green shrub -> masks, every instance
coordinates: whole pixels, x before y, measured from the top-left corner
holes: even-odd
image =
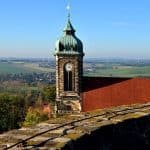
[[[24,124],[25,126],[29,126],[34,125],[43,121],[45,121],[49,119],[48,115],[45,113],[41,111],[43,110],[30,108],[29,109],[26,115]]]

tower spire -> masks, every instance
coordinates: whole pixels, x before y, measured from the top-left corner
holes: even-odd
[[[66,7],[68,14],[68,18],[67,23],[64,29],[64,31],[66,34],[70,34],[74,35],[75,30],[72,25],[70,19],[70,4],[69,0],[68,0],[67,7]]]
[[[68,1],[68,3],[66,8],[68,12],[68,20],[70,20],[70,4],[69,0]]]

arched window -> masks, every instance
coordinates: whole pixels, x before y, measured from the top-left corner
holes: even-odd
[[[73,91],[73,87],[72,80],[73,76],[72,75],[72,64],[70,63],[68,63],[64,65],[64,91]]]

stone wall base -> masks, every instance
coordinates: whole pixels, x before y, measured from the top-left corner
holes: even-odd
[[[61,102],[57,102],[57,109],[58,113],[80,113],[81,111],[81,104],[79,100],[62,100]]]

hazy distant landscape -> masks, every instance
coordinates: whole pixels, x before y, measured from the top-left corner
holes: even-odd
[[[42,62],[28,62],[23,60],[19,62],[18,61],[8,60],[10,61],[5,60],[7,61],[1,61],[0,64],[0,74],[5,74],[9,73],[9,74],[11,73],[15,74],[22,73],[34,73],[32,72],[38,73],[42,73],[53,72],[55,71],[53,67],[51,70],[50,66],[48,69],[45,65],[44,67],[40,66],[40,63]]]
[[[0,61],[0,94],[3,93],[7,93],[15,95],[19,93],[21,94],[34,93],[40,93],[43,89],[45,87],[50,86],[55,84],[55,63],[54,59],[46,59],[48,58],[42,59],[31,59],[5,58],[1,58]],[[85,59],[84,62],[84,76],[95,76],[116,77],[150,77],[150,60],[141,60],[121,59]]]
[[[91,61],[87,60],[84,65],[84,75],[91,76],[106,76],[111,77],[109,76],[116,77],[150,77],[150,60],[143,60],[121,59],[104,59],[102,60],[93,60]]]
[[[150,60],[126,59],[86,59],[84,62],[84,75],[87,76],[108,76],[127,77],[135,77],[150,76]],[[22,74],[41,73],[55,73],[55,64],[54,60],[42,59],[16,59],[1,58],[0,61],[0,75],[3,74]]]
[[[0,94],[3,93],[7,93],[15,95],[20,93],[21,94],[36,92],[37,93],[41,91],[43,87],[45,87],[49,85],[53,85],[55,82],[55,69],[54,61],[52,61],[48,62],[47,60],[37,59],[15,59],[1,58],[0,61]]]

